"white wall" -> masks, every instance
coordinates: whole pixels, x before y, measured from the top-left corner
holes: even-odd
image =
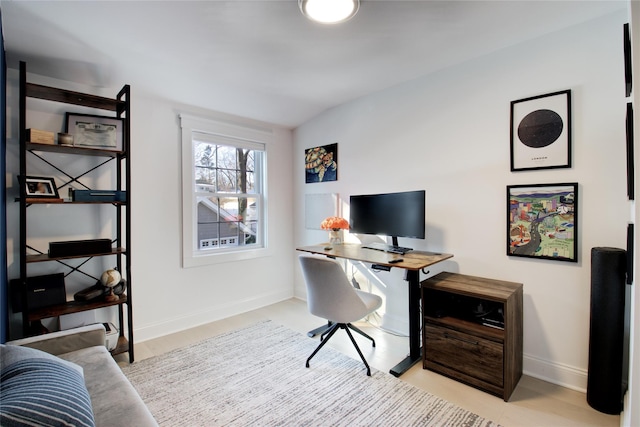
[[[293,264],[290,254],[293,232],[290,221],[293,200],[291,174],[292,152],[291,131],[274,127],[274,143],[268,147],[268,221],[270,256],[256,259],[187,269],[181,268],[181,227],[180,134],[178,113],[252,123],[253,122],[180,105],[134,91],[132,151],[134,161],[138,160],[133,173],[133,191],[139,200],[133,202],[133,236],[134,252],[139,254],[134,263],[134,275],[137,286],[135,309],[137,337],[141,340],[163,334],[170,330],[184,329],[270,304],[292,296]],[[154,188],[160,189],[155,197],[148,191]]]
[[[351,194],[427,189],[427,240],[400,239],[400,244],[420,249],[454,253],[454,258],[431,270],[431,274],[443,270],[524,283],[524,370],[528,374],[581,390],[586,389],[590,293],[590,249],[599,246],[626,247],[625,235],[630,209],[626,194],[625,110],[622,35],[626,14],[619,13],[488,55],[332,109],[299,127],[294,133],[295,148],[294,169],[296,202],[294,243],[299,246],[327,240],[326,232],[304,230],[304,193],[339,193],[345,206]],[[574,263],[506,257],[506,185],[516,184],[558,183],[579,182],[579,263]],[[567,169],[509,172],[509,101],[566,89],[572,90],[573,167]],[[339,181],[331,183],[304,184],[303,149],[338,142]],[[406,331],[406,285],[399,272],[377,274],[384,283],[388,303],[385,323],[388,328]],[[304,297],[303,281],[296,272],[296,294]],[[343,214],[348,218],[348,205]]]
[[[182,105],[136,90],[136,81],[128,81],[132,89],[132,140],[131,144],[132,178],[131,208],[132,212],[132,242],[127,245],[132,254],[132,275],[135,341],[138,342],[213,321],[289,298],[293,295],[293,261],[291,254],[293,232],[290,219],[292,208],[292,135],[290,130],[274,127],[274,142],[268,146],[268,217],[270,256],[256,259],[185,269],[181,268],[181,137],[178,113],[250,124],[255,122]],[[15,183],[8,191],[7,198],[12,201],[19,194],[14,180],[18,172],[18,107],[17,70],[9,70],[8,131],[8,181]],[[78,207],[61,206],[50,209],[55,215],[48,214],[35,223],[46,224],[41,231],[46,241],[94,237],[89,234],[82,237],[67,237],[63,232],[53,237],[45,229],[52,223],[64,224],[61,230],[78,234],[78,227],[86,222],[86,217],[74,215]],[[43,107],[47,112],[40,111],[42,101],[28,102],[28,127],[61,131],[65,111],[78,111],[72,106],[56,105]],[[19,276],[18,255],[18,203],[8,203],[9,278]],[[70,83],[50,80],[40,76],[28,75],[29,81],[114,97],[119,88],[105,89],[97,93],[95,88],[69,87]],[[80,289],[94,284],[81,281],[71,286],[67,285],[68,299]],[[66,162],[73,166],[81,159],[73,158]],[[53,172],[42,169],[44,176],[54,176]],[[73,275],[67,279],[68,284],[74,280]]]

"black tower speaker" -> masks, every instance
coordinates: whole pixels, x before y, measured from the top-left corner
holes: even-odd
[[[587,398],[589,405],[598,411],[609,414],[618,414],[622,411],[623,399],[623,358],[626,268],[626,251],[621,249],[604,247],[594,247],[591,252],[591,300]]]

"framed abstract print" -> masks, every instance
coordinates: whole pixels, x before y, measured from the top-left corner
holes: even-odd
[[[507,187],[507,255],[514,256],[573,262],[577,262],[578,222],[578,183],[513,185]]]

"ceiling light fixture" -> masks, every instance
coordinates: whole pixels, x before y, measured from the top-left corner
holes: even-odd
[[[358,12],[360,0],[298,0],[299,6],[302,14],[310,20],[325,24],[335,24],[347,21],[353,17]]]

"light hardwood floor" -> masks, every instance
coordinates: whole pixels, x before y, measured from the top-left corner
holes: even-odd
[[[509,402],[423,369],[419,362],[403,375],[400,379],[504,426],[620,426],[620,417],[601,413],[591,408],[586,401],[585,394],[526,376],[522,377]],[[263,320],[269,320],[303,333],[323,324],[323,320],[309,314],[305,302],[297,299],[291,299],[267,307],[163,337],[136,344],[135,351],[136,361],[162,354],[171,350],[192,344],[222,333],[241,328]],[[361,322],[355,324],[376,339],[376,347],[372,348],[366,339],[356,338],[371,367],[386,373],[408,353],[408,339],[382,331],[371,324],[376,322],[373,318],[371,323]],[[346,335],[341,330],[326,344],[356,359],[357,355]],[[120,364],[127,364],[128,357],[123,355],[117,359]],[[364,367],[362,372],[353,372],[364,375]]]

